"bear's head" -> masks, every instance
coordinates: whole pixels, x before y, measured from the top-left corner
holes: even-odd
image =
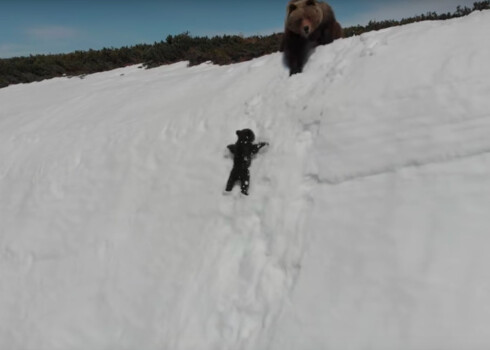
[[[323,19],[323,12],[318,0],[291,0],[288,4],[286,22],[285,28],[306,38],[319,27]]]
[[[241,143],[251,143],[255,140],[255,136],[252,130],[248,129],[244,129],[242,130],[237,130],[236,133],[238,137],[238,141]]]

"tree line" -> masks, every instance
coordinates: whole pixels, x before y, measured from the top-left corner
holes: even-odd
[[[101,50],[77,51],[66,54],[34,55],[26,57],[17,57],[6,59],[0,59],[0,88],[13,84],[26,83],[62,76],[80,76],[136,64],[142,64],[146,69],[182,61],[188,61],[190,65],[195,65],[209,61],[219,65],[223,65],[245,61],[278,51],[282,37],[282,33],[277,33],[265,36],[257,36],[245,37],[234,35],[227,35],[210,37],[194,37],[186,33],[173,36],[169,35],[164,41],[119,48],[105,48]],[[430,20],[445,20],[465,16],[474,11],[490,9],[490,0],[474,3],[472,8],[458,6],[455,12],[442,14],[431,12],[418,16],[396,20],[371,21],[365,26],[358,25],[344,28],[345,37],[350,37],[368,32],[405,24]]]

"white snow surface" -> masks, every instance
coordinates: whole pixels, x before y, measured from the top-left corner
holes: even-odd
[[[289,77],[280,53],[229,66],[175,64],[145,71],[135,66],[79,78],[63,78],[0,89],[0,349],[17,350],[233,350],[368,350],[471,350],[490,349],[490,43],[490,10],[450,21],[417,23],[342,40],[316,49],[302,74]],[[271,142],[252,162],[250,196],[222,193],[232,164],[225,147],[236,141],[235,129],[253,128],[259,141]]]

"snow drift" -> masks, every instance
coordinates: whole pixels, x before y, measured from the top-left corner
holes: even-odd
[[[363,35],[317,48],[302,73],[289,78],[279,53],[231,66],[204,65],[188,68],[184,63],[148,70],[133,67],[72,79],[64,78],[0,89],[0,348],[13,350],[122,349],[222,350],[409,349],[484,349],[490,347],[490,256],[487,251],[490,240],[490,47],[488,43],[490,15],[488,11],[445,22],[425,22]],[[269,141],[271,146],[252,163],[250,197],[222,194],[232,163],[225,151],[239,128],[252,128],[260,141]]]

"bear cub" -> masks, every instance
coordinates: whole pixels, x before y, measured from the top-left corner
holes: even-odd
[[[250,176],[249,169],[253,156],[258,153],[260,149],[269,144],[265,142],[254,144],[255,136],[252,130],[248,129],[241,130],[237,130],[236,134],[239,140],[234,144],[226,146],[233,155],[233,166],[226,187],[226,192],[231,192],[236,182],[240,182],[242,195],[248,195],[248,191],[250,182]]]
[[[319,45],[329,44],[335,40],[343,37],[343,31],[340,25],[336,20],[333,10],[327,3],[315,0],[292,0],[288,2],[287,10],[287,14],[285,22],[285,29],[281,49],[284,53],[285,64],[290,68],[290,75],[301,73],[310,53],[312,49]]]

